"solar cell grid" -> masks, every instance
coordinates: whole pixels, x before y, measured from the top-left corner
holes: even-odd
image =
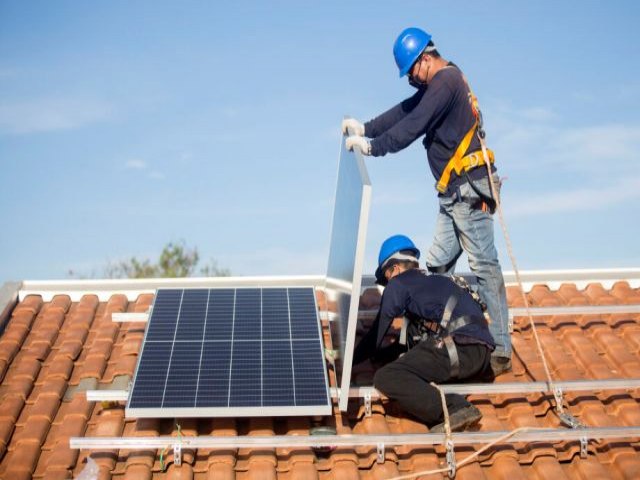
[[[330,401],[314,292],[313,288],[222,288],[216,289],[158,290],[151,315],[127,409],[128,416],[241,416],[244,412],[248,415],[321,415],[330,413]]]
[[[205,329],[205,341],[214,340],[222,340],[231,341],[231,329],[228,324],[228,320],[234,316],[235,292],[233,289],[220,289],[218,290],[209,290],[208,305]]]

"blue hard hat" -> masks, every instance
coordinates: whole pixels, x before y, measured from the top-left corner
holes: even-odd
[[[402,251],[410,251],[413,256],[418,260],[420,257],[420,252],[411,239],[405,235],[397,234],[399,235],[394,235],[385,240],[381,246],[378,258],[378,267],[375,273],[377,283],[382,285],[386,284],[386,280],[384,276],[384,268],[386,261],[395,254]]]
[[[432,36],[420,28],[411,27],[402,31],[394,43],[393,52],[396,63],[399,69],[399,76],[402,77],[406,75],[427,46]]]

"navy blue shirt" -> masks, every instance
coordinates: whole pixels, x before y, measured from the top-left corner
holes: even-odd
[[[440,178],[445,167],[466,134],[474,126],[475,120],[469,99],[469,89],[459,69],[451,63],[447,67],[438,71],[427,86],[422,87],[412,96],[365,124],[365,135],[371,139],[371,155],[379,156],[400,151],[408,146],[417,139],[424,136],[423,143],[426,150],[431,171],[436,181]],[[446,195],[452,194],[454,188],[464,181],[453,172]],[[486,166],[475,168],[468,173],[473,180],[486,176]],[[481,150],[479,139],[474,135],[466,154]]]
[[[459,299],[453,310],[451,318],[453,320],[461,316],[468,316],[472,318],[472,323],[459,328],[452,335],[455,340],[464,343],[482,343],[495,349],[495,342],[490,332],[481,307],[470,294],[446,276],[433,274],[428,275],[417,269],[409,269],[390,279],[383,293],[378,316],[372,328],[361,341],[354,356],[360,361],[373,353],[372,349],[380,348],[383,340],[391,324],[395,318],[405,316],[410,319],[426,319],[437,323],[441,321],[447,302],[452,295],[456,295]]]

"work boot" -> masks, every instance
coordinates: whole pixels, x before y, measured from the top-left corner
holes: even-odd
[[[496,377],[504,373],[512,371],[512,363],[510,357],[498,356],[492,356],[490,362],[495,378]]]
[[[473,405],[469,404],[468,406],[461,408],[450,414],[449,419],[451,431],[461,431],[476,424],[481,420],[482,416],[481,412]],[[430,433],[445,433],[445,426],[444,422],[430,428]]]

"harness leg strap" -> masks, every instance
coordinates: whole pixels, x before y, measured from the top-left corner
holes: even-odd
[[[458,378],[460,369],[459,358],[456,345],[454,341],[451,336],[447,336],[443,338],[444,345],[446,346],[448,354],[450,359],[451,369],[451,378]]]
[[[403,320],[401,330],[399,341],[399,344],[405,346],[407,345],[407,330],[410,322],[406,316],[405,316],[401,319]]]

